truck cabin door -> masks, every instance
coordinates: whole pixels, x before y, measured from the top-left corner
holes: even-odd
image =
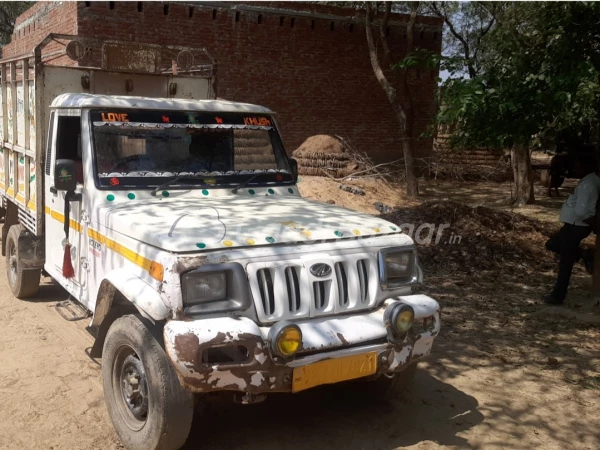
[[[54,186],[54,176],[56,159],[68,159],[76,161],[77,169],[77,186],[76,193],[82,193],[84,189],[81,130],[81,115],[73,115],[73,110],[69,110],[70,115],[63,115],[67,112],[59,111],[51,112],[51,117],[47,149],[45,173],[45,248],[46,258],[45,269],[50,275],[61,283],[70,294],[80,301],[84,300],[87,272],[82,265],[82,259],[86,256],[82,250],[85,245],[85,237],[82,233],[87,231],[81,219],[82,207],[82,201],[70,201],[70,218],[69,241],[71,248],[71,260],[75,276],[68,279],[63,276],[63,261],[66,238],[64,229],[65,191],[58,191]]]

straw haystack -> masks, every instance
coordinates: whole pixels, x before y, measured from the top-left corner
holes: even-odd
[[[347,176],[355,172],[360,169],[360,165],[348,150],[344,143],[339,139],[335,137],[327,135],[316,135],[309,138],[297,149],[293,153],[293,157],[297,160],[299,174],[313,176],[324,176],[327,174],[335,178]]]

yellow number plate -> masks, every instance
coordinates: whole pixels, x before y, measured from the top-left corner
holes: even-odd
[[[293,372],[293,377],[292,392],[297,392],[324,384],[328,384],[355,379],[371,375],[377,372],[377,352],[370,352],[370,353],[355,355],[341,358],[322,361],[302,367],[295,368]]]

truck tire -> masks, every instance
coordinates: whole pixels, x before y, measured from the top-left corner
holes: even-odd
[[[7,277],[11,291],[15,297],[22,299],[34,296],[39,290],[41,274],[41,269],[24,269],[18,257],[19,253],[19,238],[21,231],[19,224],[10,227],[7,237],[6,248],[6,259]]]
[[[174,369],[165,354],[160,333],[148,320],[136,315],[126,315],[115,320],[108,331],[103,349],[102,362],[103,387],[105,400],[108,412],[115,429],[123,445],[130,450],[177,450],[185,443],[191,427],[194,401],[193,395],[182,388]]]

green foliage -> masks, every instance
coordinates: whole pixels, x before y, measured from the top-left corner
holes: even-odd
[[[36,2],[14,1],[2,1],[0,4],[0,46],[6,45],[10,42],[16,18]]]
[[[447,80],[442,87],[442,104],[437,122],[455,127],[452,144],[456,146],[469,146],[508,147],[516,144],[531,145],[548,135],[554,135],[573,126],[597,124],[600,95],[600,4],[591,2],[516,2],[496,4],[494,14],[496,24],[487,37],[485,50],[479,57],[479,73],[475,78]]]

